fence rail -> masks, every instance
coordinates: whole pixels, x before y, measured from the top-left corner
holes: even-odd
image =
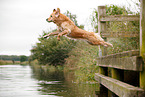
[[[101,57],[97,59],[97,64],[95,65],[105,67],[110,67],[120,69],[126,70],[141,71],[143,70],[143,64],[142,66],[143,61],[142,63],[142,58],[137,56],[131,56],[133,57],[119,58],[115,58],[111,57],[113,58]]]
[[[103,32],[103,30],[101,34],[103,38],[104,37],[110,38],[119,37],[138,37],[139,36],[139,32],[137,31],[118,31],[120,32],[113,31],[109,31]]]
[[[139,21],[140,17],[139,15],[115,15],[111,16],[113,15],[109,16],[105,15],[106,16],[100,16],[100,21],[99,19],[100,22],[113,21]]]
[[[140,88],[136,87],[133,86],[120,81],[109,77],[103,75],[98,73],[94,74],[96,75],[95,78],[98,82],[102,84],[106,87],[112,91],[120,97],[143,97],[143,94],[144,90]]]

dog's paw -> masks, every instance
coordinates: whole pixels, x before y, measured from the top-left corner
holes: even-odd
[[[50,36],[46,35],[44,36],[42,37],[45,38],[49,37]]]
[[[61,38],[57,37],[57,40],[60,41],[60,39]]]

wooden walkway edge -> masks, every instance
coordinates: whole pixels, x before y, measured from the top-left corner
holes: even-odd
[[[123,52],[110,55],[108,55],[100,57],[97,58],[97,64],[95,65],[99,66],[106,67],[111,67],[119,69],[129,70],[138,71],[142,71],[143,69],[143,62],[142,57],[139,56],[139,50],[130,50],[132,51],[127,51]]]
[[[120,81],[106,76],[98,73],[96,73],[95,76],[95,80],[99,81],[98,82],[106,87],[120,97],[144,97],[141,95],[144,95],[144,90],[140,88],[136,87],[133,86]]]

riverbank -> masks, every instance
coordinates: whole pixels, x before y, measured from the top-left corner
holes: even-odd
[[[34,75],[34,77],[38,79],[39,81],[43,80],[43,84],[42,85],[44,86],[43,91],[45,88],[45,91],[46,93],[51,92],[46,90],[50,89],[52,90],[56,88],[54,84],[53,84],[52,88],[51,85],[47,85],[47,83],[50,83],[49,79],[50,80],[57,80],[57,83],[59,80],[59,87],[57,84],[57,90],[61,90],[57,92],[57,95],[65,97],[97,97],[95,93],[97,93],[94,91],[99,91],[99,85],[98,83],[94,81],[95,82],[89,82],[83,81],[77,82],[77,77],[75,75],[75,70],[68,70],[67,72],[63,66],[59,66],[55,67],[56,66],[44,65],[32,64],[30,65],[33,71]],[[63,83],[63,87],[60,87],[61,85],[60,81],[61,82]],[[48,86],[46,88],[45,84],[46,85]],[[35,61],[36,63],[36,60]]]
[[[0,65],[4,65],[15,64],[20,64],[20,61],[16,61],[8,60],[0,60]]]
[[[70,65],[66,66],[57,66],[57,67],[50,65],[39,65],[38,61],[36,60],[35,60],[31,62],[30,65],[34,70],[40,70],[40,69],[44,71],[42,72],[49,72],[47,71],[51,72],[60,71],[64,72],[65,76],[69,76],[67,75],[68,73],[70,77],[70,72],[72,76],[73,75],[72,79],[73,78],[75,80],[72,80],[76,83],[96,83],[95,79],[94,81],[94,76],[97,71],[98,73],[98,67],[94,64],[89,64],[77,65],[73,67],[70,67]]]
[[[92,46],[86,43],[87,42],[79,41],[76,45],[76,47],[72,49],[73,50],[69,53],[69,57],[65,59],[66,61],[64,65],[64,70],[74,70],[75,76],[77,80],[76,82],[83,82],[81,81],[88,82],[93,82],[95,81],[94,77],[96,72],[97,73],[99,70],[97,65],[96,67],[96,57],[98,57],[98,51],[99,51],[97,46]]]
[[[9,64],[13,65],[11,64],[15,65],[19,64],[23,65],[27,65],[28,63],[28,61],[21,62],[19,61],[6,60],[0,60],[0,65],[9,65]]]
[[[84,81],[85,82],[91,82],[95,81],[94,78],[95,73],[97,73],[99,71],[97,66],[96,65],[96,57],[98,57],[98,51],[99,51],[97,46],[92,46],[87,43],[83,41],[79,41],[75,44],[75,48],[74,46],[71,51],[69,51],[67,55],[67,56],[69,56],[64,59],[63,60],[64,64],[51,64],[54,65],[58,68],[60,67],[63,68],[64,73],[65,72],[71,72],[73,71],[76,78],[75,78],[77,83]],[[40,62],[38,57],[38,60],[36,56],[36,59],[30,62],[30,63],[35,65],[39,65],[39,63],[42,65],[51,66],[50,63],[51,62],[46,63],[41,61]],[[55,61],[59,61],[56,59],[59,57],[55,56],[58,57],[51,60]],[[39,57],[44,59],[44,56],[41,56]],[[66,49],[64,48],[62,48],[62,51]],[[48,57],[47,55],[45,58]],[[48,59],[44,60],[45,61]],[[51,55],[50,57],[52,57]],[[47,68],[49,68],[48,66]]]

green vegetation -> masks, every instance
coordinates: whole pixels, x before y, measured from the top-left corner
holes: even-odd
[[[37,47],[36,45],[31,51],[33,55],[32,56],[36,58],[40,64],[47,64],[56,66],[57,65],[63,65],[65,62],[65,58],[69,57],[68,56],[68,54],[75,45],[76,42],[74,40],[70,40],[64,37],[61,38],[61,41],[59,41],[55,38],[57,37],[53,37],[48,39],[43,39],[42,37],[40,38],[39,39],[40,43],[37,43]]]
[[[4,65],[13,64],[20,64],[20,61],[16,61],[8,60],[0,60],[0,65]]]
[[[95,59],[98,55],[98,47],[96,46],[92,46],[87,43],[83,41],[78,41],[75,48],[74,47],[70,53],[69,52],[69,56],[66,60],[66,63],[64,64],[65,68],[66,71],[68,68],[69,72],[70,70],[74,70],[75,72],[75,76],[77,80],[75,81],[77,82],[90,81],[94,81],[94,75],[97,71],[98,73],[98,67],[96,65],[96,61]]]
[[[0,55],[0,60],[9,60],[20,61],[20,56],[14,55],[9,56],[11,55]]]
[[[30,57],[23,55],[18,56],[16,55],[0,55],[0,65],[13,64],[22,64],[20,63],[24,64],[28,64],[28,58]]]
[[[20,58],[20,62],[23,62],[28,60],[27,56],[23,55],[21,55]]]

